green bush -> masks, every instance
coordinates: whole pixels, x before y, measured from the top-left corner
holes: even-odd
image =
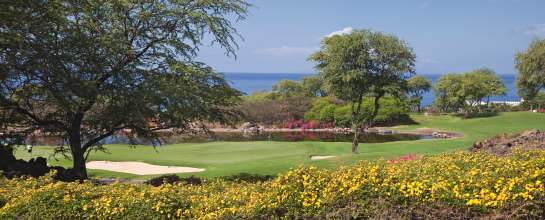
[[[312,107],[305,115],[305,120],[318,120],[321,122],[334,122],[337,127],[351,127],[351,104],[333,104],[330,100],[323,98],[325,99],[318,99],[314,102]],[[383,97],[380,101],[380,106],[379,111],[375,119],[375,123],[381,125],[389,125],[412,122],[408,114],[411,110],[408,102],[392,97]],[[373,100],[369,98],[364,98],[362,105],[362,113],[359,120],[363,120],[369,117],[372,113],[374,107],[373,104]]]
[[[339,106],[335,109],[334,118],[335,125],[339,127],[351,127],[351,106],[349,105],[345,105],[343,106]]]
[[[335,105],[331,104],[326,106],[322,109],[321,110],[319,116],[319,121],[324,122],[332,122],[334,121],[334,117],[335,109],[338,107]]]

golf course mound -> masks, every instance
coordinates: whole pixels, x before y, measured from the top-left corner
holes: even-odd
[[[536,129],[532,129],[521,133],[511,134],[504,133],[491,138],[484,141],[478,141],[474,143],[471,149],[473,151],[487,151],[496,154],[503,155],[511,153],[514,148],[521,148],[526,150],[537,149],[545,149],[545,132]]]
[[[205,171],[205,169],[189,167],[170,166],[166,166],[154,165],[146,163],[140,162],[123,162],[101,161],[92,161],[87,164],[87,168],[91,169],[95,169],[111,171],[125,173],[140,175],[156,175],[161,174],[184,173],[188,173],[201,172]]]

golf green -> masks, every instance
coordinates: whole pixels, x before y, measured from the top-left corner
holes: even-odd
[[[392,127],[397,130],[412,130],[420,128],[431,128],[444,131],[458,132],[464,134],[462,138],[406,141],[370,144],[359,144],[359,154],[351,154],[350,149],[350,143],[342,142],[275,142],[269,141],[247,142],[225,142],[191,143],[168,145],[155,148],[148,146],[137,146],[133,148],[126,145],[107,145],[108,152],[92,152],[88,161],[104,160],[109,161],[138,161],[158,165],[183,166],[205,168],[205,172],[197,173],[179,174],[183,176],[192,175],[206,177],[224,176],[241,173],[246,173],[266,175],[273,175],[299,165],[311,165],[328,168],[351,164],[359,160],[372,159],[391,158],[412,153],[424,155],[467,149],[475,140],[488,138],[500,133],[509,133],[518,132],[529,129],[545,129],[545,114],[525,112],[509,112],[490,117],[466,119],[451,116],[434,116],[414,115],[410,116],[419,124]],[[53,147],[40,146],[35,148],[32,156],[42,156],[48,158],[48,164],[71,167],[71,161],[60,156],[52,157]],[[113,177],[146,179],[151,177],[97,170],[88,170],[91,176]],[[30,155],[21,148],[16,151],[17,158],[30,159]],[[310,160],[311,155],[331,155],[336,157],[323,160]]]

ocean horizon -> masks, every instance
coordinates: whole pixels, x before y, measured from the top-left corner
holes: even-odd
[[[227,81],[235,88],[247,94],[263,91],[270,91],[273,85],[283,79],[296,80],[300,80],[306,76],[318,75],[315,73],[255,73],[245,72],[241,73],[233,72],[223,72]],[[516,79],[516,74],[499,74],[500,77],[504,82],[508,90],[505,96],[491,97],[491,101],[520,101],[520,97],[517,95],[515,83]],[[435,96],[432,90],[423,96],[422,106],[426,106],[432,103]],[[433,84],[444,74],[419,74],[431,80]]]

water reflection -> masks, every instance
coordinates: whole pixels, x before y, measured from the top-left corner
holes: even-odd
[[[102,141],[102,144],[135,144],[152,145],[184,143],[199,143],[219,141],[239,142],[258,141],[271,141],[290,142],[309,141],[332,142],[351,142],[353,137],[352,133],[315,132],[301,132],[266,132],[258,133],[226,132],[216,132],[211,135],[204,134],[196,135],[181,135],[165,134],[161,136],[160,144],[155,141],[155,143],[149,140],[136,138],[131,141],[128,137],[121,135],[114,135]],[[397,141],[401,141],[427,139],[433,138],[428,135],[400,134],[388,134],[364,133],[360,135],[360,143],[379,143]],[[40,137],[38,141],[38,145],[57,145],[62,143],[61,139],[56,137]]]

